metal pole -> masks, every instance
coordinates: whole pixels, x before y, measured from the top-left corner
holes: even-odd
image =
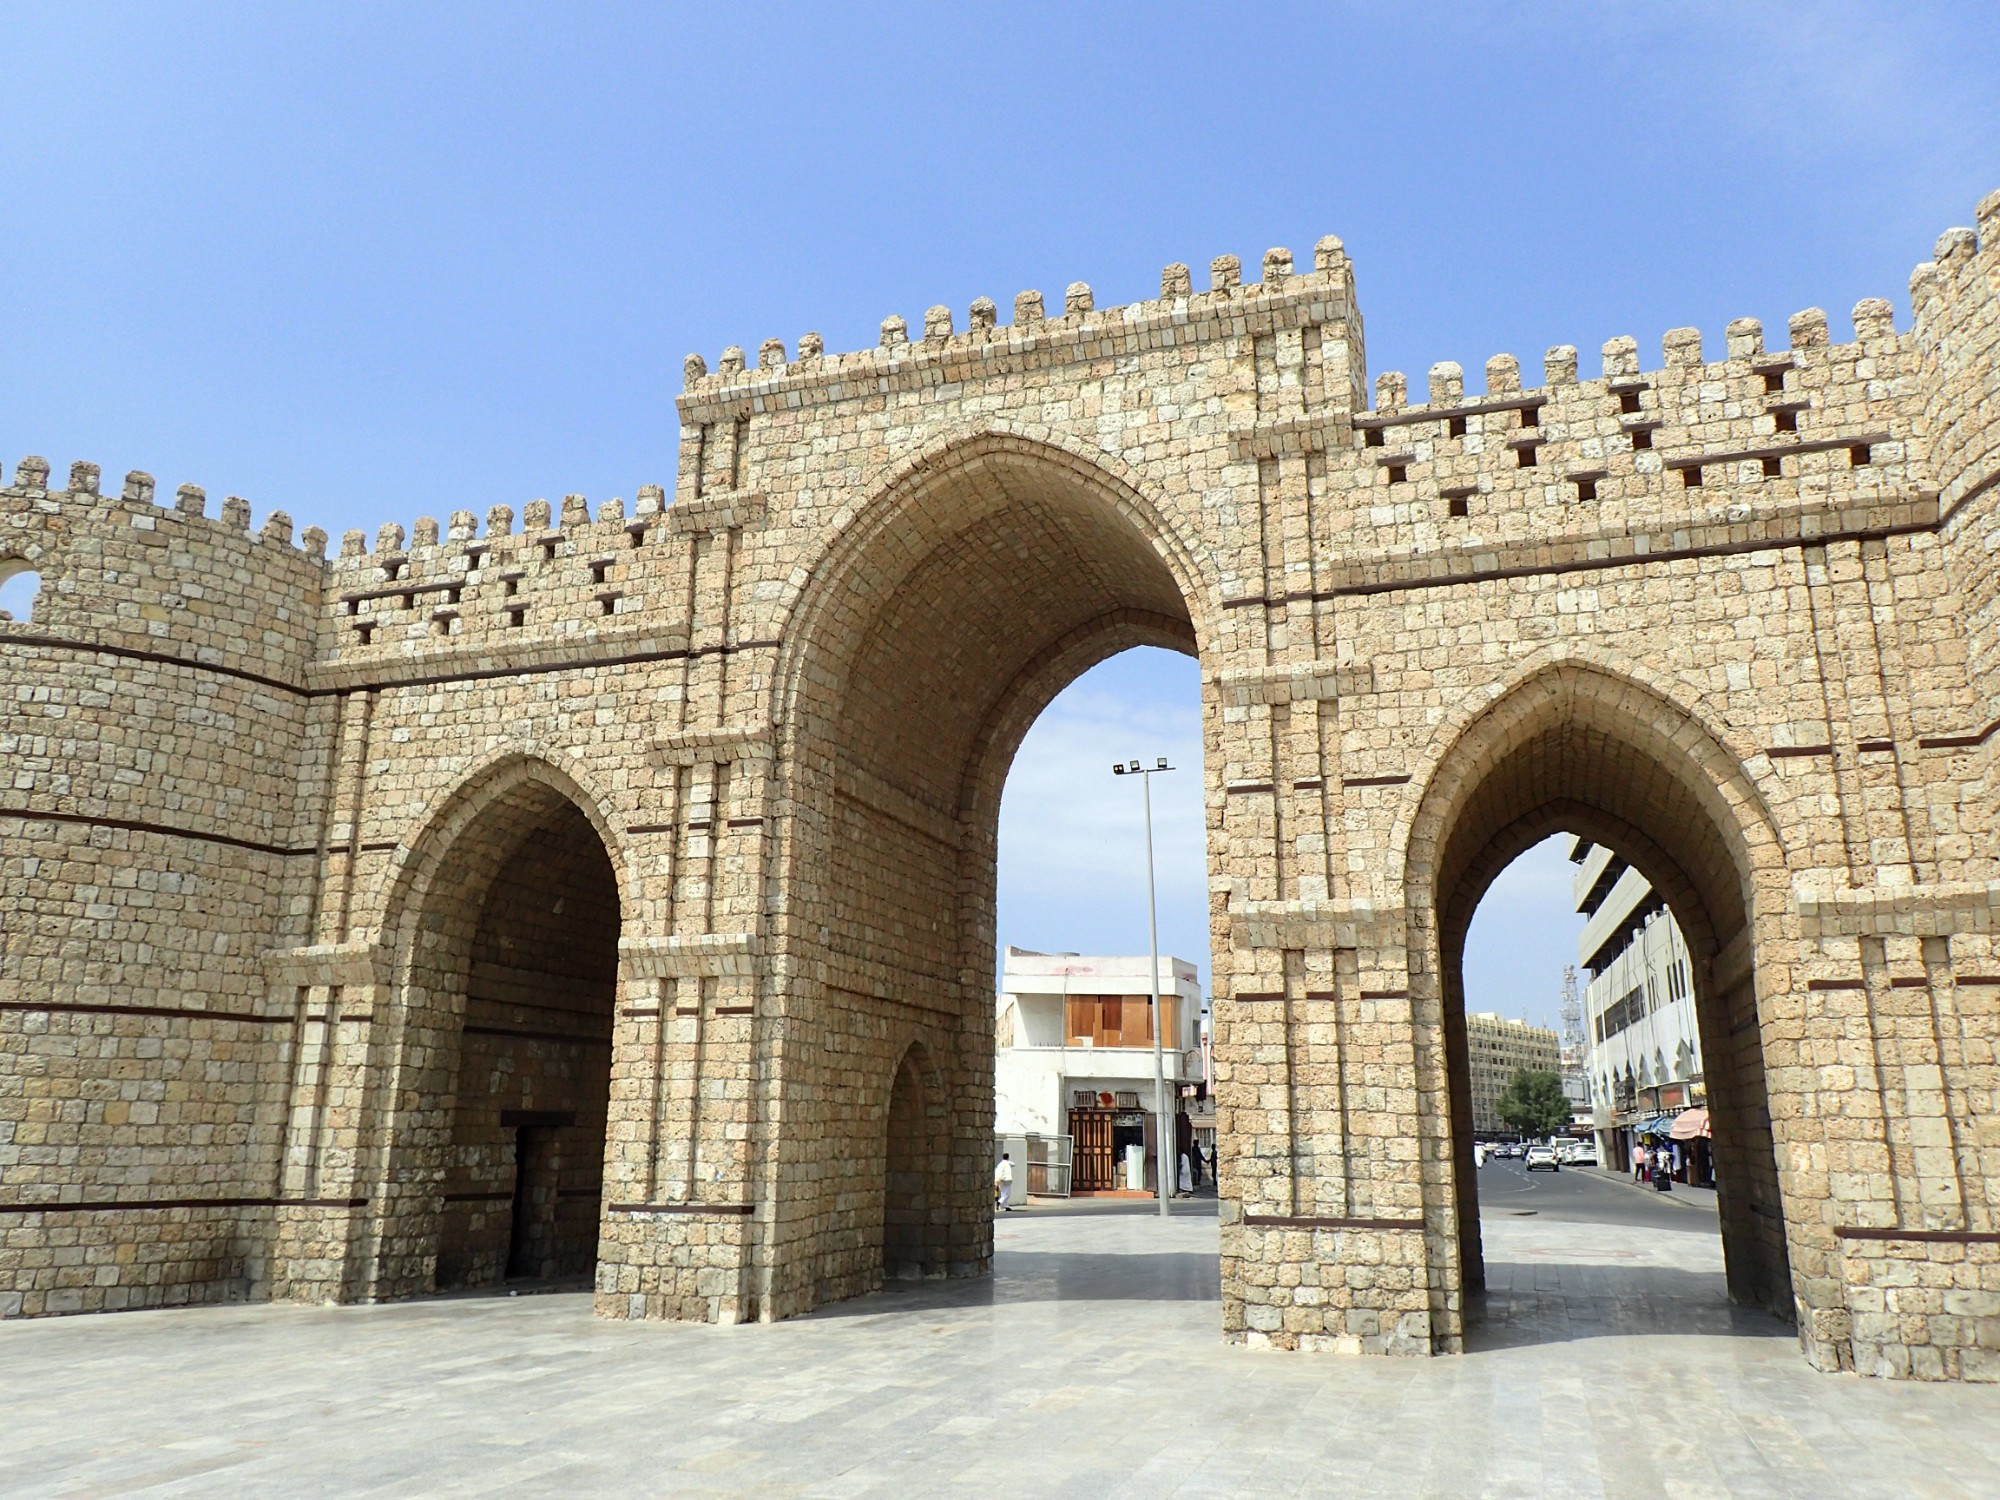
[[[1152,992],[1152,1011],[1158,1136],[1157,1145],[1160,1216],[1170,1216],[1170,1201],[1177,1179],[1169,1170],[1170,1153],[1174,1144],[1172,1132],[1174,1121],[1168,1110],[1163,1057],[1163,1012],[1158,966],[1158,949],[1153,850],[1150,810],[1150,773],[1142,773],[1144,796],[1149,925],[1150,974],[1149,985]]]

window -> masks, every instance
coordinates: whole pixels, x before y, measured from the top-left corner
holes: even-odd
[[[32,621],[40,587],[39,575],[22,564],[11,561],[0,561],[0,619],[19,621]]]
[[[1068,1046],[1129,1047],[1152,1046],[1150,1022],[1151,1000],[1149,996],[1074,995],[1066,997],[1065,1039]],[[1176,1036],[1177,997],[1162,996],[1165,1036]]]

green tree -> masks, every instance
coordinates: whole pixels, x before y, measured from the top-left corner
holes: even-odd
[[[1560,1075],[1550,1071],[1521,1069],[1517,1071],[1497,1101],[1497,1112],[1507,1124],[1528,1136],[1548,1136],[1565,1129],[1573,1119],[1573,1106],[1564,1092]]]

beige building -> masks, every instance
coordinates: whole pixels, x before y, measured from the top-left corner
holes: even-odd
[[[1520,1133],[1499,1116],[1498,1100],[1519,1070],[1546,1071],[1560,1076],[1562,1069],[1560,1037],[1553,1029],[1535,1026],[1523,1020],[1504,1018],[1493,1012],[1477,1012],[1466,1016],[1466,1040],[1473,1128],[1478,1136],[1513,1138]]]
[[[107,493],[95,465],[23,459],[0,496],[0,574],[39,577],[26,617],[0,624],[0,1311],[29,1315],[243,1298],[368,1301],[546,1271],[589,1275],[603,1316],[770,1321],[871,1290],[890,1268],[977,1277],[991,1266],[996,825],[1008,763],[1035,716],[1089,665],[1148,642],[1198,655],[1202,669],[1222,1261],[1219,1334],[1273,1348],[1434,1355],[1464,1347],[1466,1296],[1483,1283],[1461,961],[1473,908],[1511,858],[1560,829],[1625,851],[1674,912],[1692,961],[1730,1295],[1789,1317],[1818,1366],[1926,1379],[2000,1376],[2000,977],[2000,193],[1910,278],[1912,318],[1868,298],[1839,327],[1809,308],[1774,339],[1753,319],[1669,332],[1657,358],[1616,337],[1584,371],[1574,348],[1431,370],[1424,400],[1394,371],[1368,379],[1355,264],[1331,236],[1308,256],[1167,266],[1154,300],[1098,309],[1089,287],[884,320],[877,348],[829,354],[816,334],[685,362],[677,473],[625,500],[529,500],[327,538],[186,485],[164,506],[141,471]]]

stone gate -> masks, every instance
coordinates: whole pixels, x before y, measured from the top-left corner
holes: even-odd
[[[605,1316],[768,1321],[870,1290],[890,1271],[966,1277],[989,1269],[996,822],[1008,762],[1037,713],[1085,668],[1138,643],[1194,653],[1202,665],[1221,1156],[1224,1333],[1288,1348],[1452,1352],[1480,1277],[1459,962],[1473,905],[1509,859],[1558,828],[1617,848],[1667,896],[1697,963],[1731,1294],[1792,1318],[1814,1363],[1883,1374],[2000,1379],[2000,847],[2000,193],[1913,277],[1914,326],[1864,300],[1843,344],[1814,309],[1774,348],[1754,321],[1670,332],[1658,366],[1617,338],[1592,379],[1558,346],[1532,383],[1502,354],[1476,394],[1444,363],[1417,404],[1396,373],[1368,381],[1351,261],[1332,237],[1302,266],[1273,249],[1252,284],[1225,255],[1200,289],[1170,265],[1155,301],[1101,310],[1081,283],[1048,309],[1038,294],[884,325],[878,349],[828,356],[816,335],[687,363],[674,494],[506,507],[327,540],[185,486],[167,508],[140,472],[112,496],[83,462],[60,490],[35,458],[0,495],[0,571],[40,574],[33,619],[6,624],[0,853],[0,1306],[22,1315],[258,1296],[347,1301],[591,1269]]]

